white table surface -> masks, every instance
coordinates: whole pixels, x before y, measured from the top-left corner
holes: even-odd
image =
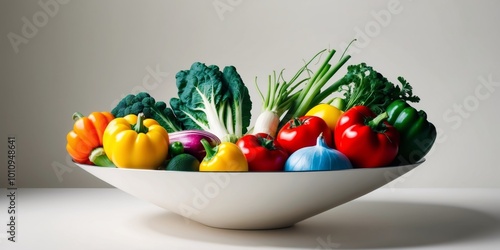
[[[18,189],[16,198],[17,226],[16,243],[7,242],[7,225],[8,221],[6,192],[4,188],[0,201],[0,220],[2,227],[0,233],[0,249],[205,249],[455,249],[500,249],[500,189],[396,189],[384,187],[353,201],[301,222],[287,229],[247,231],[210,228],[188,220],[113,188],[105,189]]]

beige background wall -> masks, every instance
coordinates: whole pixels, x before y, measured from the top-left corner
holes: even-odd
[[[0,185],[6,187],[7,136],[15,136],[17,141],[17,187],[107,187],[107,185],[79,169],[70,162],[65,151],[65,136],[72,126],[71,114],[76,110],[86,114],[96,110],[110,110],[116,102],[128,93],[146,90],[159,100],[168,100],[176,92],[174,74],[197,60],[211,65],[235,65],[251,91],[254,103],[254,118],[261,107],[253,82],[255,76],[263,78],[274,70],[285,68],[291,74],[302,62],[323,48],[339,49],[353,38],[358,38],[358,43],[349,51],[353,56],[350,63],[368,62],[393,81],[400,74],[408,79],[422,100],[418,107],[427,110],[429,117],[439,129],[440,136],[426,163],[395,183],[394,187],[500,187],[500,170],[498,162],[500,79],[498,15],[500,1],[421,1],[399,0],[353,1],[313,1],[213,0],[134,1],[66,0],[13,1],[1,0],[0,5],[0,94],[2,119],[0,132],[2,165]]]

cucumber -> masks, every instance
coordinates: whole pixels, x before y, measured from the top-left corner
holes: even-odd
[[[173,157],[169,162],[166,168],[166,170],[180,171],[199,171],[199,167],[200,163],[198,159],[192,155],[187,153],[182,153]]]

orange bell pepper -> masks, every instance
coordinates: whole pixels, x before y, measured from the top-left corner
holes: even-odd
[[[103,133],[109,122],[115,118],[110,112],[92,112],[89,116],[85,117],[80,112],[74,112],[73,117],[74,122],[73,129],[66,136],[67,141],[66,150],[75,162],[85,164],[93,164],[99,166],[114,166],[105,154],[103,148]]]

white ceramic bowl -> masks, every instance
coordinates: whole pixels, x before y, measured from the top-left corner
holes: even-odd
[[[190,219],[211,227],[231,229],[268,229],[288,227],[308,218],[328,210],[366,194],[392,181],[421,164],[423,160],[415,164],[409,165],[367,169],[355,169],[332,171],[291,172],[191,172],[105,168],[87,165],[76,164],[80,167],[100,179],[138,198],[145,200]]]

